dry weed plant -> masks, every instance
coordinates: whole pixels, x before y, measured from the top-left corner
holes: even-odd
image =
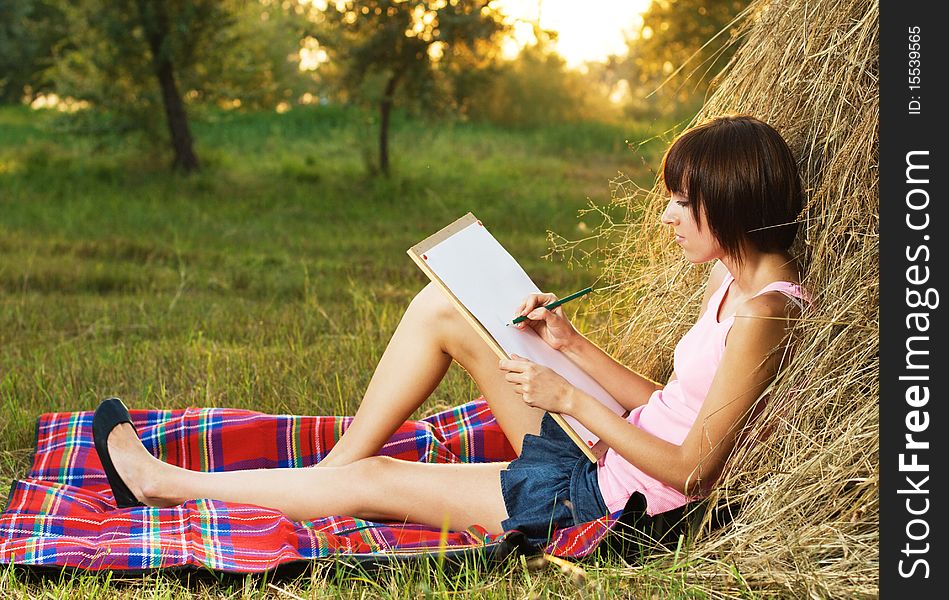
[[[691,579],[705,586],[713,597],[737,597],[749,588],[765,595],[849,598],[877,595],[879,523],[878,488],[879,306],[878,81],[879,3],[865,0],[760,0],[752,3],[741,17],[740,46],[695,121],[726,113],[748,113],[775,126],[790,144],[801,169],[807,201],[795,250],[804,268],[802,281],[814,300],[793,328],[795,354],[776,380],[759,418],[752,422],[711,499],[713,504],[740,506],[731,523],[719,528],[704,527],[689,549]],[[626,178],[613,180],[611,205],[599,210],[603,220],[595,232],[599,249],[592,255],[604,272],[601,285],[612,287],[612,293],[597,295],[590,306],[590,319],[604,325],[592,333],[613,355],[647,375],[664,382],[671,371],[671,354],[675,343],[696,318],[707,268],[688,265],[658,218],[667,200],[659,186],[644,191]],[[559,241],[553,252],[572,251],[570,242]]]

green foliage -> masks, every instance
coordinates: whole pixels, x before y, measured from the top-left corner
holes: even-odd
[[[169,24],[168,33],[160,51],[175,67],[179,88],[187,101],[252,106],[274,106],[279,100],[295,98],[306,82],[288,57],[299,49],[299,35],[303,28],[302,19],[278,5],[238,0],[162,0]],[[152,6],[135,0],[62,0],[61,7],[68,21],[67,43],[59,54],[51,72],[58,94],[90,102],[94,108],[112,114],[114,128],[140,128],[145,130],[148,138],[158,140],[164,137],[161,97],[143,24],[140,6]]]
[[[340,83],[351,98],[375,104],[383,97],[386,82],[393,77],[399,82],[403,100],[414,99],[428,109],[432,103],[436,71],[440,63],[455,70],[485,65],[496,53],[500,35],[506,30],[501,15],[487,6],[489,2],[469,0],[350,0],[340,3],[331,3],[324,13],[317,15],[317,36],[341,71]],[[375,85],[365,86],[367,81],[378,75],[384,76]]]
[[[473,91],[465,108],[465,114],[475,119],[485,119],[499,124],[529,126],[544,126],[585,121],[614,121],[617,117],[617,110],[604,95],[593,89],[587,77],[579,72],[567,69],[564,60],[557,54],[537,45],[524,48],[516,59],[503,63],[495,68],[496,75]]]
[[[142,127],[153,138],[162,138],[164,120],[161,116],[161,97],[138,3],[134,0],[80,0],[76,2],[63,1],[61,6],[67,17],[69,46],[58,56],[52,74],[59,94],[91,103],[94,108],[112,113],[116,119],[115,126],[121,129]],[[211,32],[211,22],[222,18],[214,9],[213,2],[185,6],[180,2],[169,11],[170,34],[162,51],[184,72],[193,65],[194,56]]]
[[[294,103],[302,93],[313,90],[313,79],[300,71],[295,58],[309,23],[301,14],[284,8],[280,2],[245,1],[231,2],[229,27],[215,33],[214,41],[205,48],[191,70],[182,76],[183,85],[190,93],[189,99],[196,103],[226,105],[238,100],[243,108],[273,108],[281,102]],[[219,6],[228,6],[227,2],[218,2]]]
[[[709,88],[714,86],[715,78],[734,53],[738,42],[733,20],[748,4],[747,0],[654,0],[643,16],[643,24],[638,37],[628,40],[628,57],[616,61],[616,68],[636,92],[630,105],[633,115],[656,114],[660,115],[693,114],[700,107]]]
[[[427,112],[442,112],[465,118],[472,112],[472,105],[481,91],[492,84],[499,76],[502,64],[500,47],[498,40],[499,34],[486,39],[470,40],[464,43],[456,43],[444,49],[438,61],[435,74],[438,83],[435,89],[439,94],[434,103],[428,107]]]
[[[51,91],[51,83],[42,73],[51,65],[54,47],[61,42],[66,26],[63,14],[52,2],[45,0],[0,0],[0,103],[19,103],[24,95],[31,96],[37,93]]]
[[[390,110],[399,102],[425,112],[437,112],[443,104],[438,80],[456,82],[455,89],[449,95],[461,104],[479,79],[460,75],[482,65],[496,54],[498,41],[505,30],[501,15],[490,8],[488,1],[460,0],[350,0],[329,5],[326,10],[315,14],[316,36],[328,52],[339,72],[339,82],[345,98],[380,107],[379,161],[381,170],[388,173],[388,129]],[[440,76],[442,57],[448,77]]]

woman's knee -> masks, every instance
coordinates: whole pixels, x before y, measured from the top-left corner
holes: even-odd
[[[359,460],[351,464],[355,471],[354,475],[370,478],[380,477],[391,471],[394,465],[399,460],[389,456],[371,456]]]
[[[357,515],[377,514],[380,510],[380,497],[379,490],[389,488],[389,483],[398,467],[399,460],[388,456],[371,456],[356,461],[345,466],[347,481],[360,482],[367,485],[353,485],[351,498]]]
[[[454,339],[466,329],[474,331],[442,291],[434,283],[429,283],[413,298],[408,312],[433,336],[438,339],[443,351],[450,353],[451,347],[455,346]]]
[[[438,287],[432,283],[428,283],[415,297],[412,302],[411,310],[415,311],[416,317],[424,321],[427,327],[438,341],[444,352],[459,360],[479,351],[488,349],[471,325]]]
[[[445,295],[434,283],[429,283],[417,293],[411,302],[410,307],[415,311],[422,313],[435,319],[441,320],[454,317],[457,312]]]

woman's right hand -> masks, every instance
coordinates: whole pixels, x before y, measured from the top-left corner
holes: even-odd
[[[557,307],[552,310],[545,309],[544,306],[557,300],[556,294],[548,293],[533,293],[526,298],[516,310],[513,318],[526,315],[527,319],[513,326],[522,329],[530,327],[552,348],[562,351],[571,345],[580,335],[565,316],[562,307]]]

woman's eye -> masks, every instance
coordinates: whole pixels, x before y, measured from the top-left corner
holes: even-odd
[[[683,207],[687,206],[689,203],[689,201],[687,200],[677,200],[676,203],[678,206]]]

